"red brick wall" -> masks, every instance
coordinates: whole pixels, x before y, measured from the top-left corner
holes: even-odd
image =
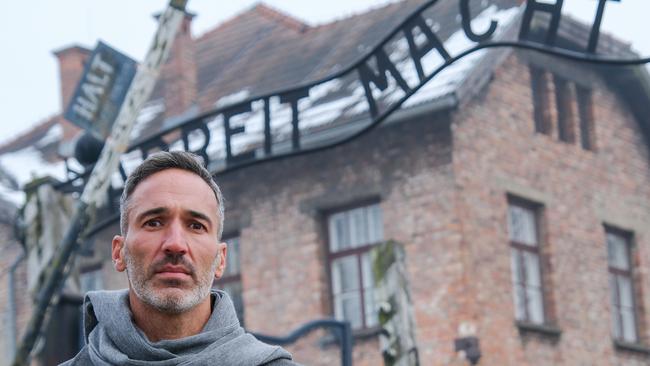
[[[0,276],[0,316],[4,325],[0,337],[0,349],[5,357],[0,358],[0,365],[9,365],[11,361],[8,357],[9,353],[10,339],[10,329],[9,322],[12,321],[10,314],[10,304],[8,303],[9,279],[9,270],[11,266],[23,250],[20,246],[13,238],[11,226],[0,223],[0,246],[3,250],[3,254],[0,258],[0,267],[3,270]],[[14,283],[16,307],[16,328],[18,332],[15,344],[18,345],[28,322],[32,305],[30,296],[27,291],[26,261],[22,261],[15,272]]]
[[[648,359],[632,352],[615,350],[611,336],[607,253],[603,223],[615,225],[635,232],[638,270],[641,307],[647,309],[650,304],[647,294],[650,285],[647,276],[650,260],[650,233],[647,223],[650,218],[650,176],[648,149],[636,122],[623,101],[596,77],[592,75],[597,152],[585,151],[576,144],[559,143],[558,138],[534,133],[532,99],[527,67],[511,56],[497,71],[493,82],[472,102],[458,112],[454,119],[454,169],[456,188],[460,191],[464,242],[471,253],[471,269],[467,275],[474,283],[473,306],[483,353],[482,365],[594,364],[646,364]],[[554,311],[555,321],[562,334],[558,341],[538,335],[520,335],[515,325],[510,273],[510,257],[507,232],[507,193],[543,204],[544,253],[549,260],[545,281],[553,296],[549,302]],[[647,346],[649,332],[646,324],[642,339]]]

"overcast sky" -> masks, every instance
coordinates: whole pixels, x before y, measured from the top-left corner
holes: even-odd
[[[99,38],[138,61],[142,59],[157,26],[151,15],[163,10],[168,2],[164,0],[59,0],[28,0],[20,1],[2,0],[3,10],[0,19],[0,43],[3,49],[3,56],[0,60],[0,111],[2,115],[0,134],[0,143],[16,136],[43,119],[61,111],[57,63],[51,51],[73,44],[93,48]],[[650,12],[650,0],[623,0],[619,2],[610,1],[607,5],[603,29],[631,43],[635,49],[645,56],[650,56],[650,32],[644,22]],[[328,22],[386,4],[396,0],[338,0],[316,1],[294,0],[266,0],[267,4],[313,25]],[[194,34],[199,35],[231,17],[253,6],[258,1],[252,0],[223,1],[207,0],[189,0],[188,9],[198,14],[193,23]],[[593,21],[597,0],[565,0],[564,10],[589,23]]]

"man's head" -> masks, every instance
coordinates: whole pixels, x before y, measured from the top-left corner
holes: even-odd
[[[223,225],[223,199],[218,187],[194,155],[186,152],[165,152],[151,155],[127,179],[121,201],[121,235],[114,236],[112,244],[112,255],[117,271],[126,271],[134,300],[166,313],[181,313],[191,309],[208,298],[213,279],[221,276],[225,267],[226,244],[219,242]]]
[[[120,223],[121,235],[126,236],[128,228],[128,216],[130,208],[130,198],[137,186],[144,180],[155,173],[168,169],[180,169],[188,171],[200,177],[213,191],[218,204],[220,222],[219,223],[218,241],[223,233],[224,207],[222,194],[218,186],[207,169],[200,163],[197,156],[191,153],[182,151],[174,151],[172,152],[161,152],[151,155],[132,172],[127,179],[120,200]]]

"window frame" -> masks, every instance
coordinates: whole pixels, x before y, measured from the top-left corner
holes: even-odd
[[[352,327],[354,334],[367,333],[371,333],[379,328],[379,324],[368,325],[366,319],[367,316],[365,300],[366,292],[364,285],[363,268],[362,258],[364,254],[369,253],[372,248],[385,240],[383,237],[383,211],[381,208],[381,201],[377,198],[360,201],[323,212],[323,222],[326,242],[325,242],[329,295],[329,303],[332,315],[336,318],[336,303],[332,268],[333,263],[338,259],[354,256],[358,273],[358,292],[360,299],[360,314],[361,326],[357,328]],[[331,248],[332,243],[332,239],[330,235],[330,219],[333,215],[361,208],[367,207],[375,205],[379,207],[381,220],[379,223],[382,228],[381,240],[374,242],[370,242],[366,244],[333,252]]]
[[[525,277],[526,265],[524,258],[523,252],[533,253],[537,256],[539,274],[541,303],[542,311],[542,322],[534,322],[529,312],[529,301],[526,289],[529,284],[524,285],[524,306],[524,319],[517,318],[517,310],[515,307],[515,320],[520,323],[538,326],[551,325],[551,315],[548,302],[549,295],[546,280],[546,268],[545,270],[546,257],[543,248],[543,221],[542,217],[544,208],[543,204],[533,202],[516,196],[508,195],[507,200],[507,234],[511,257],[513,255],[513,251],[517,251],[517,258],[520,260],[519,265]],[[532,212],[534,217],[535,233],[536,246],[532,246],[528,244],[512,240],[510,230],[510,210],[511,206],[516,206]],[[513,302],[517,294],[516,283],[511,280],[511,286],[513,293]],[[515,268],[510,267],[511,275]],[[516,303],[512,304],[516,307]]]
[[[614,283],[615,289],[611,287],[612,282],[610,279],[609,294],[610,296],[611,316],[617,318],[616,325],[619,329],[616,330],[612,328],[612,338],[616,341],[634,344],[640,343],[641,339],[641,327],[639,313],[637,294],[637,287],[635,276],[633,249],[634,249],[634,233],[608,225],[604,225],[605,241],[605,248],[607,251],[607,265],[609,278],[613,277],[617,279]],[[630,282],[630,289],[634,330],[634,339],[632,341],[625,339],[625,333],[623,317],[621,309],[621,300],[620,296],[621,292],[619,287],[618,278],[620,276],[624,277]],[[629,269],[626,270],[612,266],[609,255],[609,248],[608,235],[614,235],[624,240],[625,244],[625,253]],[[616,303],[611,303],[612,295],[615,295]],[[619,334],[618,338],[616,335],[617,330]]]
[[[590,151],[596,151],[595,115],[593,99],[593,93],[592,89],[576,83],[575,86],[575,91],[578,113],[578,125],[580,136],[580,142],[582,149]]]
[[[540,67],[532,65],[529,65],[529,72],[531,83],[531,90],[533,102],[533,118],[535,126],[535,132],[547,135],[551,135],[552,131],[552,118],[550,114],[551,103],[550,99],[549,76],[547,71]]]
[[[570,144],[574,144],[576,141],[575,108],[578,102],[574,88],[575,83],[555,73],[553,75],[553,80],[555,92],[555,98],[557,121],[558,140]]]

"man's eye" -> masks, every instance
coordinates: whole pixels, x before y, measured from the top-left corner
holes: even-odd
[[[162,224],[161,220],[157,219],[150,219],[152,220],[147,220],[144,225],[144,226],[153,228],[162,226]]]
[[[193,230],[201,231],[205,230],[205,225],[202,224],[198,222],[193,222],[191,223],[190,224],[190,228]]]

